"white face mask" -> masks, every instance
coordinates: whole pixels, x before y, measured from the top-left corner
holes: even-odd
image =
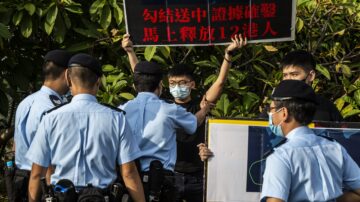
[[[173,87],[168,88],[170,89],[170,92],[175,99],[183,99],[187,98],[190,94],[190,87],[186,86],[185,87],[181,87],[178,85],[177,85]]]

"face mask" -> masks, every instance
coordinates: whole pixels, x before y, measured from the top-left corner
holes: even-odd
[[[170,92],[175,99],[183,99],[187,98],[190,94],[190,87],[181,87],[178,85],[174,86],[176,87],[170,87]]]
[[[270,111],[269,116],[269,127],[272,132],[277,136],[283,137],[284,136],[283,132],[281,128],[281,125],[283,121],[281,121],[278,125],[274,125],[272,119],[273,114],[277,113],[281,111],[281,109],[277,110],[276,112],[272,113]]]

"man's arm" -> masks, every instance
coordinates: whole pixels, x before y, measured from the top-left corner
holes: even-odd
[[[235,35],[235,37],[231,39],[232,43],[226,48],[223,62],[222,63],[219,74],[217,78],[217,79],[208,90],[205,95],[206,96],[206,100],[212,103],[215,103],[221,94],[224,85],[226,81],[231,64],[232,55],[228,53],[231,52],[244,46],[247,44],[247,39],[246,37],[243,39],[240,33],[239,35]]]
[[[283,200],[275,198],[268,198],[267,197],[266,202],[285,202]]]
[[[132,41],[130,40],[130,36],[129,34],[125,34],[123,37],[122,44],[122,48],[127,52],[128,56],[132,71],[134,72],[135,65],[139,62],[136,55],[134,50]]]
[[[29,185],[28,190],[29,194],[28,198],[29,202],[32,202],[39,201],[40,197],[40,179],[45,176],[47,168],[34,163],[33,163],[29,181]]]
[[[206,117],[206,116],[215,105],[216,104],[214,104],[210,102],[206,101],[205,96],[203,96],[203,98],[200,104],[200,109],[195,115],[197,119],[197,126],[199,127],[204,121]]]
[[[135,202],[145,202],[145,199],[144,192],[141,180],[135,164],[134,161],[132,161],[121,165],[120,168],[121,175],[123,178],[125,185],[131,196],[134,201]]]
[[[335,200],[338,202],[360,202],[360,189],[357,189],[352,191],[346,192],[344,192],[344,194]]]

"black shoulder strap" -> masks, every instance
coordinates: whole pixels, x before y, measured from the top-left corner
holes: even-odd
[[[54,95],[49,95],[49,98],[54,105],[54,106],[58,106],[62,104],[62,103],[61,99]]]
[[[126,112],[120,109],[109,104],[103,103],[99,103],[102,105],[112,109],[113,110],[120,112],[122,112],[125,116]]]
[[[330,141],[335,141],[335,139],[331,137],[319,134],[317,136],[324,138]]]
[[[47,114],[57,109],[58,109],[63,106],[69,103],[67,102],[65,103],[61,103],[63,104],[58,105],[51,109],[45,112],[44,114]]]
[[[275,151],[274,148],[276,148],[287,142],[287,138],[282,139],[279,143],[278,143],[270,150],[264,153],[266,154],[263,155],[263,159],[267,158],[267,157],[273,153]]]

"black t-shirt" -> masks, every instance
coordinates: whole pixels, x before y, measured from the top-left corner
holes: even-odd
[[[313,120],[316,121],[329,121],[338,122],[343,120],[343,119],[340,113],[336,107],[331,101],[326,98],[319,95],[316,95],[316,101],[318,102],[315,114]]]
[[[177,130],[176,134],[177,136],[177,161],[175,167],[175,171],[179,172],[186,173],[202,172],[204,164],[203,163],[198,155],[199,151],[197,147],[198,143],[203,143],[205,138],[205,123],[203,122],[197,129],[195,133],[191,135],[187,134],[184,130]],[[176,103],[185,108],[189,112],[196,114],[200,109],[200,101],[196,100],[192,100],[187,103]]]

